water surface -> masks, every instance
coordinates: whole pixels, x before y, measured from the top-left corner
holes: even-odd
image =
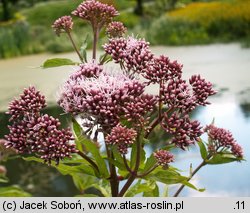
[[[214,166],[208,166],[202,169],[193,179],[193,183],[201,188],[206,188],[206,191],[202,193],[191,190],[184,190],[182,195],[189,196],[250,196],[250,144],[249,140],[250,136],[250,49],[243,49],[237,44],[214,44],[216,45],[183,47],[154,47],[153,52],[158,55],[163,54],[168,55],[171,60],[177,60],[184,64],[184,78],[188,79],[192,74],[200,74],[214,84],[219,93],[216,97],[210,99],[211,105],[207,107],[199,109],[195,115],[196,118],[200,120],[203,125],[210,124],[214,117],[216,125],[222,127],[226,128],[232,131],[237,141],[243,146],[245,155],[246,162]],[[56,95],[59,87],[69,74],[74,71],[74,67],[63,67],[44,70],[38,67],[48,58],[59,57],[67,57],[73,60],[78,60],[74,53],[66,53],[68,54],[52,55],[46,54],[22,57],[0,61],[0,111],[6,111],[9,101],[20,93],[25,86],[34,85],[46,96],[50,106],[55,105]],[[193,164],[193,169],[200,161],[199,152],[194,148],[188,152],[182,153],[177,155],[175,165],[188,174],[188,170],[191,163]],[[152,87],[149,92],[154,93],[157,89]],[[1,120],[1,129],[7,125]],[[169,193],[173,193],[175,189],[171,188]]]

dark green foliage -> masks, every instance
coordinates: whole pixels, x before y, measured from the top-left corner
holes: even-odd
[[[131,29],[133,28],[140,23],[140,18],[136,15],[130,12],[123,12],[120,14],[121,15],[117,17],[117,20],[123,22],[126,27]]]
[[[6,58],[25,54],[29,54],[31,51],[29,44],[30,35],[29,34],[29,25],[25,22],[18,22],[14,24],[9,26],[1,26],[0,29],[0,58]]]
[[[209,43],[210,39],[206,31],[202,28],[197,26],[196,24],[168,18],[167,19],[164,15],[163,17],[155,21],[150,28],[150,31],[148,31],[146,36],[149,41],[154,45],[178,45],[182,44],[183,45],[200,44]]]

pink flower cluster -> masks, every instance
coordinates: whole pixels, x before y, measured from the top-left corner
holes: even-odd
[[[153,153],[153,154],[156,160],[157,160],[157,164],[161,166],[165,166],[174,161],[174,157],[173,154],[168,151],[164,150],[159,150]]]
[[[168,57],[164,56],[155,57],[149,49],[149,43],[142,39],[137,39],[133,37],[126,38],[112,38],[104,47],[105,51],[112,57],[115,62],[120,64],[124,72],[132,75],[136,73],[140,74],[148,81],[147,84],[158,84],[160,89],[159,97],[151,96],[146,95],[146,96],[137,97],[135,102],[128,102],[125,111],[126,113],[125,118],[134,122],[138,121],[142,123],[140,115],[144,112],[152,112],[155,106],[157,101],[160,101],[164,108],[168,109],[171,113],[164,112],[161,121],[163,128],[169,133],[173,135],[172,142],[183,149],[192,144],[193,144],[202,133],[200,125],[198,121],[191,121],[188,114],[200,105],[204,106],[208,104],[207,99],[210,96],[216,93],[212,88],[212,84],[206,81],[198,75],[192,76],[188,83],[182,79],[182,68],[183,66],[175,61],[171,62]]]
[[[121,37],[126,33],[127,29],[123,24],[122,22],[119,22],[115,21],[117,22],[112,22],[107,26],[106,33],[109,38],[112,38]]]
[[[170,107],[174,108],[178,108],[185,112],[190,112],[196,108],[194,107],[201,106],[199,105],[204,106],[208,104],[207,99],[210,96],[216,94],[216,93],[213,89],[211,83],[206,81],[199,76],[201,75],[194,75],[190,78],[190,82],[191,88],[186,82],[186,81],[179,78],[175,79],[171,79],[161,88],[163,96],[163,101]]]
[[[83,80],[85,78],[97,77],[103,71],[103,67],[99,65],[94,61],[91,62],[82,64],[80,64],[78,68],[70,77],[70,79],[77,82]]]
[[[41,93],[34,88],[36,87],[28,87],[30,88],[24,90],[19,99],[16,99],[12,101],[9,105],[8,111],[7,114],[11,115],[11,116],[10,120],[14,120],[24,116],[29,117],[34,115],[35,114],[39,114],[40,110],[46,107],[46,103],[45,98],[44,96],[40,94]]]
[[[170,79],[167,83],[161,87],[161,90],[163,103],[165,103],[169,108],[180,109],[183,111],[188,112],[194,110],[195,106],[196,106],[194,97],[191,93],[188,85],[185,80],[179,79]]]
[[[173,135],[172,143],[176,144],[176,146],[181,148],[184,149],[190,145],[195,143],[195,142],[201,135],[203,133],[199,122],[195,120],[196,121],[191,121],[188,115],[186,115],[182,117],[175,112],[170,116],[168,116],[166,112],[164,115],[164,119],[162,121],[162,126],[166,131],[167,132]]]
[[[120,153],[125,154],[127,153],[128,149],[129,146],[134,143],[137,135],[137,133],[135,130],[124,127],[119,124],[117,126],[113,127],[110,134],[106,136],[105,140],[106,144],[111,145],[117,145],[117,147]]]
[[[151,113],[154,109],[157,103],[157,99],[155,96],[147,94],[142,94],[141,96],[137,97],[136,97],[129,102],[126,102],[125,105],[124,110],[125,114],[124,117],[129,121],[133,121],[131,122],[136,123],[139,125],[144,124],[148,121],[149,117],[146,116],[146,115]]]
[[[127,70],[129,74],[131,70],[132,72],[133,73],[140,73],[146,68],[148,63],[153,57],[153,55],[149,49],[149,43],[147,42],[143,39],[137,39],[133,37],[130,37],[126,38],[113,38],[109,39],[109,43],[105,44],[103,47],[107,54],[111,55],[111,56],[115,62],[116,63],[120,63],[122,68]]]
[[[52,27],[57,35],[59,36],[62,33],[67,32],[67,33],[71,31],[73,27],[73,22],[71,17],[69,16],[62,16],[53,23]]]
[[[209,96],[216,94],[217,93],[213,90],[212,85],[210,82],[206,82],[206,80],[200,77],[202,76],[199,75],[193,75],[190,79],[189,81],[192,86],[193,94],[195,96],[195,100],[197,105],[201,105],[205,106],[206,105],[210,103],[206,101]]]
[[[218,149],[222,148],[226,148],[227,150],[231,150],[232,153],[237,157],[243,158],[243,151],[241,147],[236,141],[233,137],[231,132],[225,129],[216,127],[212,124],[205,127],[205,132],[207,132],[209,139],[210,142],[208,148],[209,146],[209,151],[212,152],[221,151]]]
[[[165,56],[161,55],[160,57],[155,57],[149,62],[147,67],[143,70],[143,74],[142,75],[147,79],[148,79],[150,83],[158,83],[165,82],[171,79],[178,78],[178,79],[181,78],[182,72],[182,67],[184,67],[176,62],[178,61],[175,61],[171,62],[169,58]]]
[[[125,75],[118,72],[106,72],[102,71],[98,76],[89,78],[82,76],[80,79],[78,75],[72,74],[67,82],[63,86],[62,91],[58,100],[59,105],[63,108],[65,112],[76,114],[78,114],[92,122],[93,126],[98,124],[104,127],[109,129],[117,125],[122,116],[130,117],[134,118],[130,111],[130,103],[136,103],[140,98],[147,102],[140,105],[137,102],[137,113],[141,116],[145,115],[145,111],[146,107],[150,110],[152,106],[145,106],[145,104],[156,104],[152,96],[143,96],[144,88],[145,86],[136,79],[132,79]]]
[[[11,147],[15,149],[20,153],[32,153],[37,155],[41,157],[46,162],[50,164],[52,160],[55,160],[58,165],[59,161],[65,157],[71,157],[71,154],[77,152],[74,145],[69,144],[69,141],[73,139],[70,129],[57,129],[61,126],[59,120],[47,115],[41,115],[40,111],[45,105],[45,100],[43,96],[34,87],[30,87],[24,90],[24,93],[20,95],[20,100],[14,100],[10,105],[10,109],[8,113],[12,115],[11,120],[13,120],[13,124],[9,128],[10,131],[8,135],[5,136],[7,141],[5,145],[6,145],[7,149]],[[19,109],[15,111],[13,109]]]
[[[101,30],[100,29],[105,25],[106,25],[111,22],[113,18],[119,14],[117,10],[112,6],[99,2],[95,0],[86,0],[86,1],[80,4],[72,13],[72,14],[90,22],[92,24],[93,28]]]

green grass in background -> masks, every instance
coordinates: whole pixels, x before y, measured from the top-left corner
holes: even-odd
[[[33,52],[29,43],[30,36],[29,35],[29,25],[25,22],[20,21],[22,22],[17,22],[14,24],[10,26],[1,26],[0,29],[0,58],[8,58],[14,56],[22,55],[27,54]]]
[[[205,44],[209,42],[220,42],[243,41],[250,41],[250,0],[225,0],[223,1],[199,2],[191,3],[181,8],[168,12],[158,19],[153,21],[150,30],[147,34],[147,38],[154,44],[169,45],[178,45],[201,44]]]
[[[167,4],[168,0],[163,0],[145,1],[144,7],[145,9],[145,15],[141,17],[134,15],[133,12],[136,2],[135,0],[100,0],[105,3],[112,4],[120,11],[120,16],[115,19],[124,22],[128,28],[130,33],[144,37],[154,45],[186,45],[205,44],[215,42],[224,42],[239,41],[244,42],[245,46],[250,46],[250,0],[216,0],[191,2],[191,0],[180,0],[176,9],[166,12],[168,6]],[[18,12],[21,21],[13,21],[7,24],[0,23],[0,58],[4,58],[47,51],[57,53],[69,51],[73,50],[65,34],[57,37],[51,28],[52,23],[58,18],[64,15],[68,15],[84,0],[53,0],[51,1],[37,4],[33,7],[22,9]],[[87,34],[91,34],[91,29],[86,22],[74,16],[74,27],[73,36],[78,46],[80,47]],[[101,41],[107,41],[103,37]],[[100,36],[104,37],[103,31]],[[162,5],[166,5],[163,9]]]
[[[56,19],[65,15],[71,15],[71,12],[84,0],[56,0],[54,1],[45,2],[37,4],[33,7],[23,9],[20,11],[22,20],[25,16],[25,20],[13,23],[0,23],[0,58],[4,58],[47,51],[55,53],[73,51],[71,44],[65,34],[58,37],[56,36],[51,28],[51,26]],[[132,28],[139,23],[139,18],[131,13],[133,11],[124,11],[128,8],[133,8],[135,4],[135,1],[127,0],[101,0],[102,2],[114,5],[119,11],[124,10],[119,18],[119,20],[123,21],[128,27]],[[74,26],[73,37],[77,45],[80,47],[87,34],[91,34],[91,29],[86,22],[74,16]]]

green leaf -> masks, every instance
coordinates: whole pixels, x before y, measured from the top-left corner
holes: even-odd
[[[143,197],[159,197],[159,188],[157,184],[155,183],[157,182],[152,182],[152,188],[154,185],[154,189],[153,189],[149,191],[147,191],[143,193]]]
[[[164,170],[160,168],[156,168],[153,172],[146,176],[145,179],[150,180],[161,182],[168,185],[175,184],[184,184],[184,185],[201,192],[205,190],[203,189],[199,189],[189,182],[188,181],[188,177],[183,176],[179,173],[178,173],[176,169],[172,167],[170,167],[166,170]]]
[[[0,197],[31,197],[31,194],[28,193],[23,190],[19,187],[17,186],[9,186],[7,187],[0,187]]]
[[[83,135],[83,131],[81,125],[73,118],[72,117],[72,122],[73,132],[75,139],[76,148],[80,151],[83,152],[84,150],[84,145],[85,137]]]
[[[83,135],[82,128],[78,122],[73,118],[72,120],[74,136],[75,136],[75,142],[77,147],[80,151],[84,151],[84,149],[92,154],[93,158],[95,159],[99,170],[101,175],[106,178],[107,177],[109,176],[108,170],[107,169],[106,164],[100,153],[100,151],[97,147],[92,141],[88,139]]]
[[[160,182],[167,184],[173,184],[182,183],[182,182],[187,180],[188,178],[183,176],[174,169],[170,167],[168,169],[164,170],[163,169],[158,167],[152,172],[145,177],[143,178],[148,179],[149,179]]]
[[[118,151],[117,146],[113,146],[112,149],[112,150],[114,157],[116,160],[117,161],[121,164],[123,164],[125,167],[124,163],[123,158],[120,152]]]
[[[78,122],[73,118],[72,117],[73,130],[76,137],[78,137],[82,136],[83,131],[82,128]]]
[[[78,64],[77,62],[73,62],[72,60],[65,58],[52,58],[54,59],[49,59],[44,62],[42,66],[42,68],[50,68],[62,66],[69,65],[74,65]]]
[[[66,158],[62,160],[64,161],[60,161],[64,164],[67,165],[76,165],[85,164],[89,164],[89,162],[78,155],[78,154],[75,153],[71,155],[73,157],[71,158]]]
[[[84,144],[88,152],[90,152],[93,156],[93,157],[96,161],[98,167],[101,175],[105,178],[108,178],[109,177],[109,173],[104,159],[102,157],[100,153],[100,151],[97,147],[93,142],[86,138],[85,137]]]
[[[143,182],[142,184],[140,179],[136,184],[129,188],[125,195],[125,197],[133,197],[138,194],[143,193],[149,192],[154,190],[156,186],[154,181],[150,180],[147,180],[144,184]]]
[[[83,191],[87,189],[91,185],[95,183],[96,183],[97,179],[98,178],[89,175],[83,174],[81,174],[77,173],[79,174],[75,175],[72,176],[73,180],[74,183],[78,190],[82,192]]]
[[[110,183],[106,180],[101,180],[96,184],[94,184],[89,187],[93,187],[100,191],[103,195],[105,197],[111,197],[111,190],[109,184]]]
[[[120,121],[120,122],[122,125],[123,126],[124,126],[128,128],[132,128],[132,122],[127,120],[128,119],[123,119],[123,117]]]
[[[244,160],[241,158],[236,157],[232,154],[224,153],[218,153],[216,154],[209,160],[205,162],[208,164],[214,165],[219,164],[224,164],[233,162],[238,161],[238,162]]]
[[[126,169],[126,166],[123,164],[122,164],[118,161],[111,158],[106,158],[108,161],[119,169],[123,171],[127,170]]]
[[[120,152],[118,151],[117,146],[113,146],[112,149],[112,150],[114,157],[115,160],[111,159],[109,159],[111,163],[117,167],[118,168],[118,172],[121,176],[125,177],[129,174],[128,173],[126,166],[125,166],[123,158]],[[128,164],[129,166],[129,161]]]
[[[95,172],[94,172],[93,168],[85,163],[83,163],[80,165],[75,166],[69,165],[67,165],[62,162],[61,161],[59,165],[54,164],[56,163],[52,161],[51,166],[57,169],[61,174],[65,175],[69,175],[73,176],[77,173],[84,173],[89,175],[96,176]],[[39,158],[33,157],[27,157],[22,159],[29,161],[34,161],[38,162],[43,163],[43,160]]]
[[[99,60],[101,64],[105,64],[111,61],[112,61],[113,57],[112,59],[112,56],[111,56],[106,53],[103,53],[105,54],[101,55]]]
[[[137,146],[136,141],[132,146],[131,157],[130,166],[133,168],[135,166],[137,155]],[[141,152],[140,155],[140,166],[145,162],[146,154],[144,149],[142,147],[140,151]]]
[[[153,157],[153,153],[148,159],[147,157],[147,160],[145,164],[145,168],[144,166],[143,172],[145,172],[152,168],[156,163],[157,162],[154,156]]]
[[[78,159],[74,160],[68,160],[67,163],[71,163],[71,165],[67,165],[61,162],[59,165],[55,165],[55,164],[56,163],[52,162],[51,166],[55,168],[63,175],[69,175],[71,176],[76,187],[81,191],[85,190],[85,189],[89,188],[90,185],[96,183],[97,178],[98,176],[90,165],[86,164],[86,161],[82,159]],[[38,162],[43,163],[43,160],[39,158],[33,157],[26,157],[28,158],[24,158],[24,160],[29,161],[34,161]],[[76,161],[77,163],[77,165],[72,166]],[[80,162],[80,166],[79,164]]]
[[[149,144],[150,142],[150,140],[145,138],[143,138],[143,144]]]
[[[169,186],[167,185],[165,185],[163,189],[162,196],[163,197],[168,197],[169,195]]]
[[[201,139],[196,143],[198,143],[200,150],[201,157],[205,160],[207,158],[208,154],[208,152],[204,143]]]
[[[187,181],[183,181],[182,184],[188,187],[200,192],[204,192],[206,190],[203,188],[200,189],[196,187],[194,185]]]

